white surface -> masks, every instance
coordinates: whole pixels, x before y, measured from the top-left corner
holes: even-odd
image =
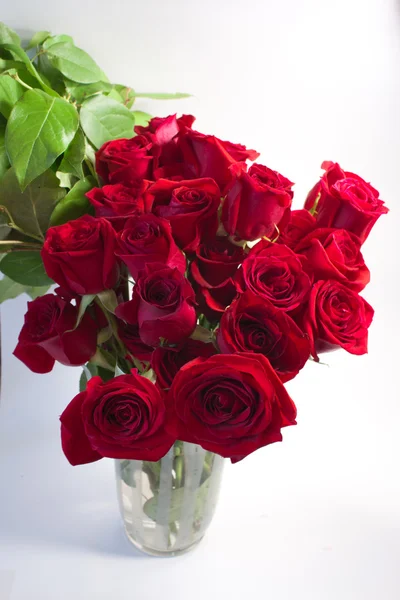
[[[329,356],[330,368],[311,364],[289,387],[299,409],[298,426],[285,431],[284,443],[271,446],[226,470],[219,509],[207,537],[194,553],[168,560],[146,558],[135,553],[123,535],[115,497],[112,460],[72,469],[63,457],[59,447],[58,416],[76,391],[79,370],[57,368],[49,376],[35,376],[11,356],[23,317],[25,298],[2,306],[3,350],[3,386],[0,410],[0,600],[123,600],[179,600],[263,598],[277,600],[398,600],[400,596],[400,527],[398,345],[400,330],[398,291],[399,263],[400,51],[400,2],[392,0],[219,0],[68,1],[2,2],[1,18],[10,25],[25,30],[45,29],[72,34],[76,42],[93,54],[112,79],[127,82],[142,91],[189,91],[196,98],[176,103],[140,103],[142,108],[162,114],[183,110],[198,116],[197,128],[260,150],[261,161],[295,181],[298,207],[307,189],[318,179],[321,160],[331,159],[372,181],[392,211],[378,222],[363,251],[373,276],[365,295],[377,311],[371,330],[369,356],[359,358],[340,353]]]

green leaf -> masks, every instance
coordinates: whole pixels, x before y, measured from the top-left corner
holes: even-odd
[[[119,368],[118,363],[115,365],[115,369],[114,376],[117,377],[121,375],[126,375],[126,373]]]
[[[63,42],[50,45],[47,51],[49,59],[53,67],[59,70],[64,76],[73,81],[80,83],[93,83],[103,79],[104,74],[92,58],[84,51],[79,48],[68,43]]]
[[[63,77],[61,73],[51,65],[49,60],[46,54],[40,54],[38,57],[37,69],[40,75],[44,82],[57,92],[57,95],[64,96],[65,92],[65,86]],[[38,87],[36,85],[30,87]]]
[[[13,166],[22,190],[31,182],[50,167],[58,156],[64,152],[74,138],[78,125],[78,115],[76,109],[63,99],[51,97],[40,90],[27,90],[11,111],[6,131],[6,146],[10,161]]]
[[[134,103],[135,99],[135,91],[130,87],[119,84],[116,84],[112,87],[118,92],[122,99],[123,103],[127,108],[131,108]]]
[[[29,295],[32,300],[36,299],[36,298],[44,295],[47,293],[51,286],[45,285],[47,286],[26,286],[25,292]]]
[[[135,121],[135,125],[142,126],[147,126],[149,121],[152,119],[152,115],[149,114],[141,111],[134,111],[133,113]]]
[[[21,42],[20,38],[17,33],[5,25],[4,23],[0,22],[0,44],[14,44],[18,46]]]
[[[44,50],[48,50],[51,46],[56,44],[61,43],[72,45],[74,45],[73,38],[70,36],[63,34],[59,34],[61,35],[50,36],[52,37],[47,38],[45,42],[43,44],[43,48]]]
[[[37,46],[42,45],[45,40],[49,37],[50,37],[51,33],[47,31],[40,31],[34,34],[26,48],[26,50],[28,50],[36,47]]]
[[[59,185],[63,188],[67,188],[68,190],[72,188],[75,182],[75,178],[72,174],[68,173],[64,173],[60,171],[56,171],[56,174],[60,182]]]
[[[4,122],[0,122],[0,181],[9,166],[8,158],[5,147],[5,132],[6,126]]]
[[[87,160],[89,160],[94,166],[96,163],[96,152],[92,145],[88,142],[87,138],[85,136],[85,156]]]
[[[110,289],[111,290],[105,290],[97,294],[98,297],[102,304],[109,312],[114,314],[116,309],[118,305],[118,302],[116,294],[114,290]]]
[[[87,363],[83,368],[79,383],[79,391],[81,392],[85,391],[88,381],[92,378],[90,377],[95,376],[98,374],[97,371],[97,366],[90,363]]]
[[[0,240],[1,242],[5,241],[11,231],[11,229],[9,226],[10,220],[6,212],[2,211],[0,213]],[[5,247],[5,245],[1,244],[2,248],[1,247],[1,251],[4,251]]]
[[[185,492],[184,486],[179,488],[173,489],[171,494],[170,509],[168,517],[169,519],[169,523],[179,520],[183,505]],[[210,480],[208,477],[205,482],[198,488],[195,500],[194,521],[202,517],[203,513],[204,505],[207,499],[210,485]],[[143,509],[146,515],[153,520],[156,520],[157,515],[158,501],[159,494],[157,492],[154,496],[145,502]]]
[[[81,109],[80,117],[83,130],[93,145],[98,148],[108,141],[119,138],[131,138],[133,135],[134,118],[132,113],[125,106],[120,104],[113,99],[102,96],[96,96],[84,102]]]
[[[0,76],[0,112],[7,120],[9,117],[12,109],[19,99],[24,93],[24,88],[13,78],[8,74],[4,74]]]
[[[26,291],[26,287],[12,280],[7,277],[3,277],[0,281],[0,304],[6,300],[15,298]]]
[[[0,183],[0,205],[5,207],[11,219],[16,226],[26,234],[37,239],[43,239],[43,235],[49,226],[50,218],[55,206],[65,196],[65,190],[59,187],[59,181],[55,174],[50,170],[47,171],[28,185],[26,189],[22,192],[20,188],[13,167],[6,172]]]
[[[20,67],[24,65],[24,63],[17,61],[9,60],[0,58],[0,72],[9,71],[7,70],[13,69],[17,69],[22,68]]]
[[[50,219],[50,225],[52,226],[59,225],[78,218],[86,214],[90,211],[91,205],[86,196],[87,192],[95,186],[94,178],[88,177],[77,182],[69,192],[55,207]]]
[[[107,92],[107,97],[112,99],[115,100],[121,104],[124,102],[122,97],[119,93],[115,88],[112,88],[108,94]]]
[[[59,94],[45,83],[29,58],[22,48],[14,44],[0,44],[0,49],[2,48],[8,50],[15,56],[16,56],[24,63],[27,70],[38,82],[42,88],[48,95],[53,96],[58,98]]]
[[[87,294],[83,296],[82,297],[79,306],[79,308],[77,320],[74,329],[76,329],[79,325],[86,311],[89,306],[93,301],[96,296],[95,294]]]
[[[159,100],[168,99],[181,99],[191,97],[191,94],[183,93],[148,93],[144,92],[146,93],[135,93],[136,98],[146,98]]]
[[[50,286],[53,282],[46,274],[41,256],[39,252],[32,251],[10,252],[0,263],[0,271],[5,275],[20,284],[31,286]]]
[[[105,81],[99,81],[94,83],[88,84],[78,84],[72,81],[67,80],[65,83],[67,93],[71,95],[71,97],[79,103],[81,103],[90,97],[94,95],[100,94],[104,92],[108,92],[112,89],[112,85]]]
[[[57,170],[63,173],[69,173],[80,179],[84,177],[82,166],[82,163],[85,157],[85,137],[81,128],[79,126],[75,135],[65,152],[62,160]]]

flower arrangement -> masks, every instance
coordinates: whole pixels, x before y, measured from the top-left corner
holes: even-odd
[[[259,156],[256,151],[193,130],[193,116],[153,118],[147,126],[135,126],[136,137],[106,142],[96,153],[96,170],[101,184],[85,194],[95,212],[48,228],[40,254],[47,276],[59,286],[55,291],[30,302],[15,353],[33,372],[50,372],[56,360],[67,365],[84,365],[80,392],[61,414],[63,452],[73,466],[107,457],[158,462],[177,440],[193,443],[236,462],[261,447],[282,440],[281,428],[296,424],[296,407],[283,385],[297,375],[310,357],[317,362],[321,353],[341,347],[356,356],[367,352],[368,330],[374,311],[360,294],[370,279],[360,248],[380,215],[388,212],[376,190],[357,175],[343,171],[337,163],[323,162],[324,174],[308,195],[303,209],[292,211],[293,184],[281,174],[253,161]]]
[[[73,466],[106,458],[158,462],[177,441],[194,443],[235,463],[259,448],[281,440],[281,428],[296,424],[296,408],[283,385],[298,374],[309,358],[317,362],[321,353],[340,348],[358,356],[367,352],[368,330],[374,311],[360,294],[371,277],[360,250],[377,219],[388,211],[375,188],[331,161],[322,163],[324,174],[311,190],[302,209],[292,210],[293,182],[256,161],[257,151],[195,131],[193,116],[157,118],[130,109],[137,96],[181,97],[177,95],[137,94],[131,88],[111,84],[98,66],[69,36],[38,32],[24,50],[16,33],[0,23],[0,169],[1,263],[0,301],[27,290],[32,295],[14,354],[37,374],[51,371],[56,361],[68,366],[83,366],[79,393],[60,415],[63,452]],[[54,293],[45,293],[55,283]]]

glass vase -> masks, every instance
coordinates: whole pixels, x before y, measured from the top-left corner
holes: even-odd
[[[178,441],[160,461],[156,462],[133,460],[116,460],[117,491],[121,513],[128,538],[138,548],[148,554],[158,556],[176,556],[189,550],[199,543],[211,522],[217,502],[224,461],[219,455],[206,451],[197,445]]]

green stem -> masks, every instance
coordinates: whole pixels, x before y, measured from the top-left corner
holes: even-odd
[[[29,90],[32,90],[33,88],[20,79],[20,78],[17,73],[10,76],[16,80],[19,84]]]
[[[35,63],[34,62],[36,59],[37,58],[41,55],[45,54],[45,52],[43,49],[41,50],[35,54],[35,56],[31,59],[31,63]]]

